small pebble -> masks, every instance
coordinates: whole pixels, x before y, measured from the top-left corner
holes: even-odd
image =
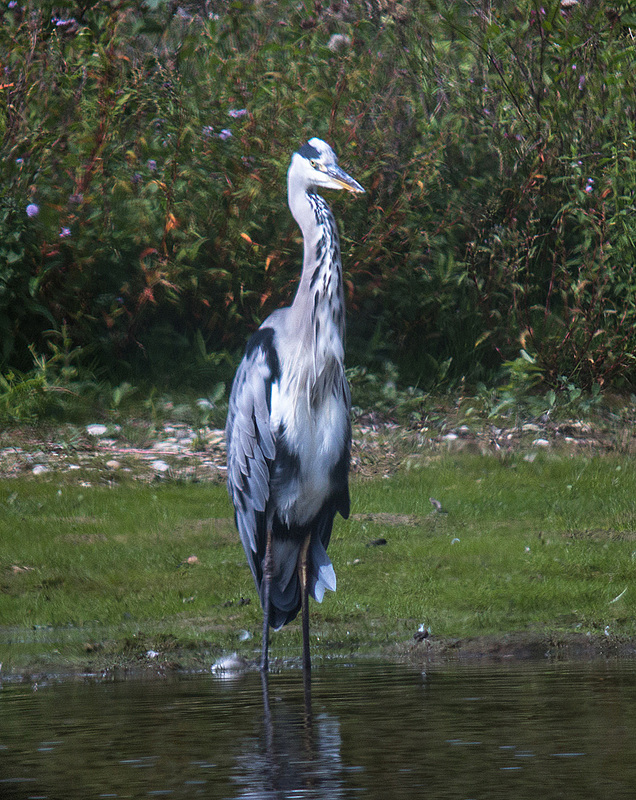
[[[334,33],[330,38],[326,46],[333,52],[343,52],[351,47],[351,37],[346,34]]]
[[[105,435],[108,429],[106,425],[100,424],[90,424],[86,426],[86,430],[89,435],[98,437]]]

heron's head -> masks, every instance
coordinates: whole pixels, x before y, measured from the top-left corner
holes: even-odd
[[[363,187],[343,170],[338,165],[338,160],[332,148],[325,142],[317,138],[312,138],[293,155],[289,171],[290,182],[292,177],[306,190],[313,188],[342,189],[355,193],[365,193]]]

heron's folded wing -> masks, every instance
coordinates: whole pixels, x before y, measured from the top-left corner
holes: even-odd
[[[230,398],[226,428],[227,450],[227,480],[228,490],[235,509],[238,530],[255,579],[260,583],[261,560],[265,549],[265,521],[264,514],[269,496],[270,465],[275,455],[275,443],[270,424],[270,403],[272,382],[277,378],[275,364],[269,348],[273,347],[272,341],[255,335],[236,373]]]
[[[332,479],[334,483],[334,498],[335,508],[345,519],[349,517],[350,509],[350,502],[348,482],[348,477],[350,465],[352,432],[350,419],[351,401],[350,389],[343,370],[340,381],[336,386],[336,391],[347,411],[347,426],[340,456],[333,470]],[[328,546],[331,533],[331,525],[321,526],[320,537],[325,548]]]

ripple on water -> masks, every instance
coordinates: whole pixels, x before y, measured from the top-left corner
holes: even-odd
[[[242,673],[234,682],[220,681],[211,675],[193,676],[170,682],[73,683],[41,686],[38,692],[17,683],[1,688],[2,722],[0,733],[0,793],[27,797],[101,798],[131,796],[218,797],[296,797],[340,800],[360,794],[372,799],[419,797],[481,799],[514,796],[516,800],[536,800],[537,787],[547,787],[546,798],[628,797],[636,783],[636,664],[537,665],[473,668],[458,666],[427,667],[427,674],[402,666],[367,663],[326,665],[313,671],[311,714],[305,704],[301,671],[287,670],[270,676],[268,683],[269,706],[265,707],[260,674]]]

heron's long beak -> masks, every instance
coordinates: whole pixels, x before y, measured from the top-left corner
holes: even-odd
[[[341,188],[353,193],[365,193],[364,189],[361,185],[338,166],[328,166],[325,170],[326,174],[337,184],[337,188]]]

